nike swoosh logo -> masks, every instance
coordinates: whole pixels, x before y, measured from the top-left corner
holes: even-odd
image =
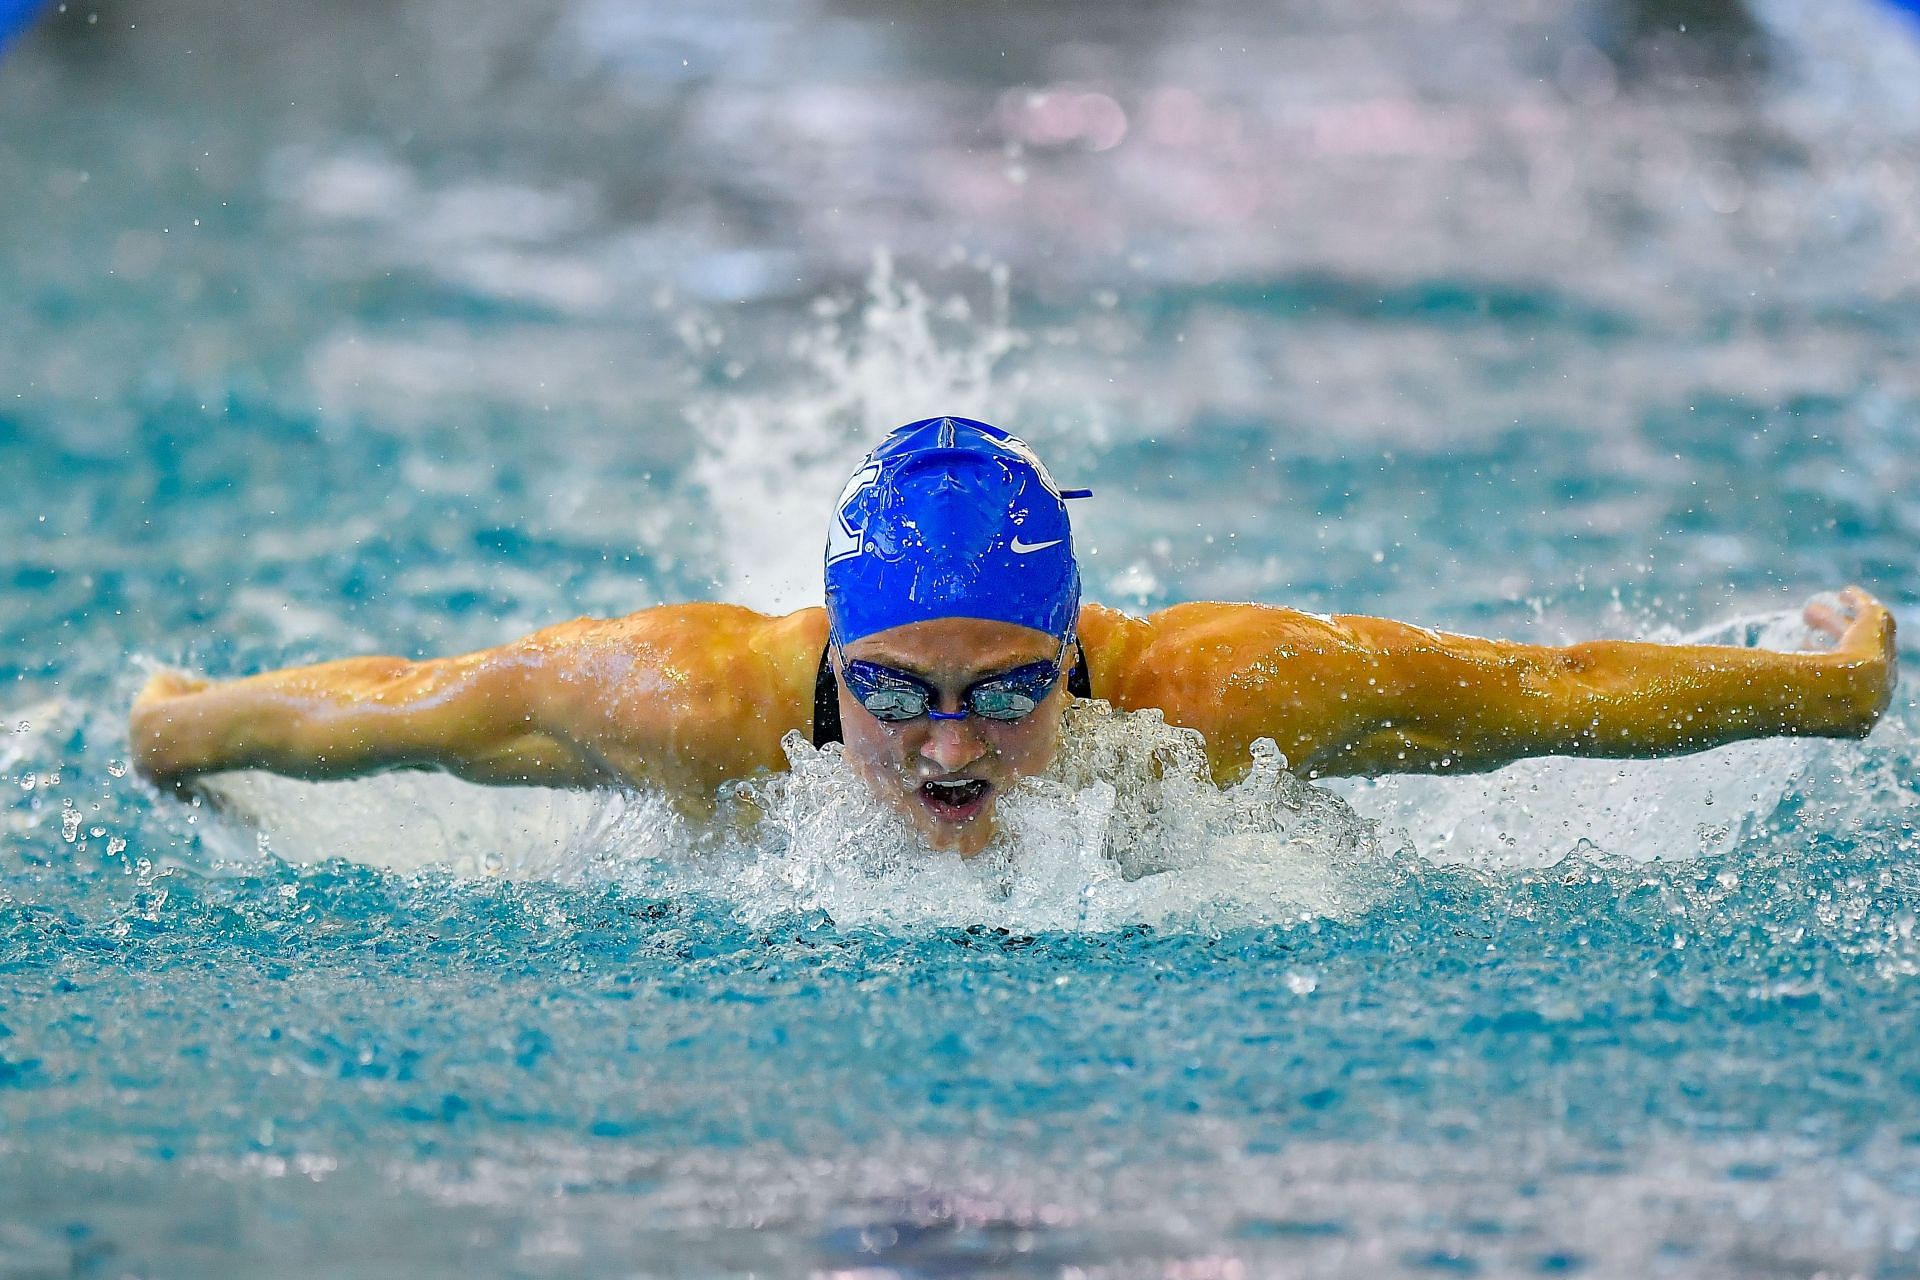
[[[1036,543],[1023,543],[1017,535],[1010,543],[1010,548],[1016,555],[1023,555],[1046,549],[1060,544],[1065,539],[1059,539]]]

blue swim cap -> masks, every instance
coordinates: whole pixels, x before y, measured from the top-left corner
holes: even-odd
[[[826,603],[834,641],[843,645],[896,626],[938,618],[967,617],[1009,622],[1064,639],[1076,624],[1080,586],[1064,499],[1090,496],[1090,490],[1061,491],[1026,443],[988,424],[944,416],[900,426],[869,454],[841,492],[829,533],[825,559]]]
[[[27,28],[43,6],[44,0],[0,0],[0,52],[4,50],[13,39]]]

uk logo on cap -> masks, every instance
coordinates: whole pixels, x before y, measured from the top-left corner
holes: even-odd
[[[876,483],[880,473],[880,463],[870,461],[850,477],[836,502],[834,518],[830,526],[825,563],[829,565],[861,554],[865,547],[864,529],[854,525],[850,517],[860,497]]]

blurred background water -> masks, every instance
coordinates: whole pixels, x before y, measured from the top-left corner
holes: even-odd
[[[349,653],[449,653],[566,617],[704,597],[784,609],[816,602],[820,514],[863,444],[897,421],[950,410],[1009,424],[1099,499],[1077,511],[1090,596],[1128,609],[1221,597],[1363,612],[1516,638],[1792,634],[1790,612],[1812,592],[1859,580],[1905,610],[1919,597],[1915,342],[1920,333],[1920,18],[1869,0],[1309,3],[747,4],[387,2],[282,8],[156,0],[50,7],[0,62],[0,992],[0,1275],[1907,1275],[1920,1273],[1920,1109],[1912,692],[1865,744],[1766,743],[1653,766],[1529,764],[1493,776],[1178,800],[1153,873],[1122,876],[1042,838],[1006,884],[925,870],[833,880],[830,841],[714,852],[638,801],[463,791],[410,779],[315,789],[247,783],[265,832],[152,795],[125,771],[124,706],[154,660],[229,674]],[[1086,790],[1052,812],[1069,838],[1104,821]],[[1057,854],[1059,893],[1021,894]]]

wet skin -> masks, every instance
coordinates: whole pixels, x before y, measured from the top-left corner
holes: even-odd
[[[1060,743],[1062,713],[1069,697],[1063,677],[1032,713],[1016,721],[996,721],[972,714],[961,720],[934,720],[925,716],[901,723],[881,722],[861,705],[841,682],[840,713],[846,757],[856,773],[885,804],[905,816],[932,848],[971,857],[992,840],[998,797],[1021,777],[1041,772],[1052,762]],[[950,617],[885,630],[846,646],[845,659],[872,662],[915,675],[939,690],[938,710],[958,711],[964,691],[975,683],[1032,662],[1053,660],[1059,652],[1059,640],[1013,623]]]
[[[1264,605],[1191,602],[1140,619],[1088,604],[1077,620],[1093,694],[1124,711],[1150,709],[1202,735],[1218,782],[1243,775],[1253,740],[1270,737],[1304,777],[1479,771],[1537,754],[1621,758],[1679,754],[1771,734],[1860,738],[1887,708],[1898,673],[1893,615],[1864,591],[1853,588],[1807,607],[1806,622],[1832,646],[1790,653],[1721,646],[1614,641],[1545,646],[1464,636],[1356,614],[1325,617]],[[489,650],[442,659],[354,658],[218,682],[168,671],[154,675],[131,710],[129,745],[144,777],[174,787],[226,769],[265,769],[318,781],[400,768],[438,768],[479,783],[651,787],[693,813],[709,813],[723,782],[786,766],[782,736],[811,730],[815,682],[828,624],[818,607],[774,618],[732,605],[659,605],[618,619],[574,619]],[[841,719],[852,767],[935,846],[969,855],[991,840],[999,792],[1053,760],[1067,693],[1058,685],[1029,718],[1005,724],[977,720],[882,724],[842,692]],[[846,655],[912,671],[936,687],[947,710],[972,682],[1057,654],[1055,639],[1009,624],[949,618],[863,637]]]

